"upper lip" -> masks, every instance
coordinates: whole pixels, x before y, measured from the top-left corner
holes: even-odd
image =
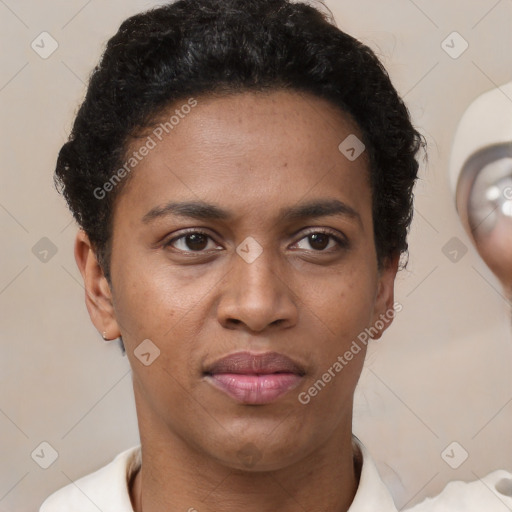
[[[292,373],[300,375],[306,374],[303,367],[285,355],[275,352],[269,352],[257,354],[246,352],[236,352],[219,359],[206,367],[205,374],[211,374],[229,373],[236,374],[250,374],[255,375],[262,374],[285,373]]]

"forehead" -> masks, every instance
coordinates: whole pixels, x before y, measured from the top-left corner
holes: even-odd
[[[135,199],[149,208],[173,199],[215,200],[247,207],[256,206],[270,208],[308,196],[336,194],[364,203],[369,195],[368,160],[364,151],[358,158],[350,159],[351,153],[346,153],[346,141],[353,145],[362,139],[361,131],[351,117],[329,102],[306,93],[287,91],[274,91],[269,93],[249,92],[220,97],[194,97],[195,107],[183,108],[194,103],[186,99],[163,111],[150,130],[130,144],[127,155],[131,155],[141,145],[151,140],[152,149],[137,164],[119,200],[120,204]]]

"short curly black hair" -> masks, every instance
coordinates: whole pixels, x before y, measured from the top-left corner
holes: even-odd
[[[424,139],[412,126],[408,110],[394,88],[386,71],[372,50],[354,38],[337,28],[331,16],[309,4],[287,0],[179,0],[127,18],[109,41],[99,63],[92,72],[85,98],[77,114],[69,139],[59,152],[54,179],[58,190],[63,193],[76,220],[88,235],[106,277],[110,280],[110,248],[115,200],[127,180],[123,180],[108,193],[98,193],[126,161],[128,142],[145,128],[154,125],[168,106],[193,96],[284,89],[309,93],[326,100],[352,117],[360,128],[369,158],[375,242],[379,267],[387,258],[407,252],[407,234],[413,214],[413,189],[418,171],[417,152],[425,145]]]

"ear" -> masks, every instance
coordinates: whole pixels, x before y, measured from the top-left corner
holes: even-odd
[[[394,284],[399,265],[400,255],[387,258],[379,272],[377,293],[376,296],[372,326],[374,327],[373,331],[377,331],[376,335],[372,335],[372,339],[379,339],[387,328],[391,325],[394,315]]]
[[[114,339],[120,336],[120,331],[115,316],[113,305],[111,288],[98,261],[93,248],[87,235],[83,230],[79,230],[76,237],[74,252],[76,262],[83,278],[85,289],[85,297],[86,305],[92,322],[101,334],[105,333],[105,339],[109,340]]]

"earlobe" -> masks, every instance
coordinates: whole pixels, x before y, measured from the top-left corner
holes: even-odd
[[[120,336],[120,332],[118,324],[116,320],[113,305],[111,288],[99,263],[91,243],[85,231],[80,229],[76,235],[74,253],[76,262],[84,281],[86,306],[92,322],[105,339],[114,339]]]
[[[378,333],[371,337],[374,339],[379,339],[392,322],[395,314],[394,301],[394,284],[399,264],[400,254],[387,259],[379,273],[379,279],[374,311],[373,326]]]

